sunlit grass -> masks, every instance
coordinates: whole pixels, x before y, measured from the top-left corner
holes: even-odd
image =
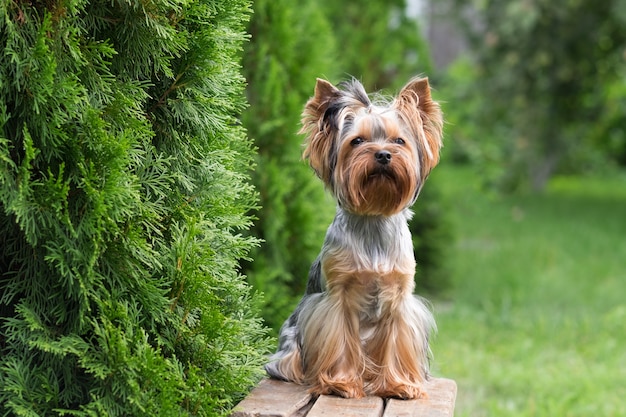
[[[456,379],[459,389],[455,416],[626,416],[626,261],[626,178],[560,178],[553,180],[544,194],[503,197],[480,190],[477,179],[469,170],[442,166],[433,175],[433,183],[442,188],[452,213],[457,239],[449,258],[454,286],[448,295],[434,302],[439,331],[433,346],[435,374]]]

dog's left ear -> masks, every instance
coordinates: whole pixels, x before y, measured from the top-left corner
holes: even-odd
[[[418,146],[423,147],[422,152],[425,156],[422,168],[422,174],[427,176],[430,171],[439,161],[439,152],[442,145],[443,125],[443,115],[439,105],[436,101],[432,100],[430,87],[428,78],[415,78],[405,85],[400,92],[396,100],[396,107],[406,119],[405,121],[414,132],[418,141]]]

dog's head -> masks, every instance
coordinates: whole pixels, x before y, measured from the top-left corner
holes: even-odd
[[[303,113],[301,133],[306,134],[304,157],[309,160],[310,165],[336,197],[341,207],[353,213],[364,215],[392,215],[413,204],[429,173],[439,160],[439,151],[442,145],[442,113],[438,104],[432,100],[427,78],[417,78],[410,81],[393,100],[371,100],[360,83],[355,80],[340,84],[338,88],[324,80],[318,78],[314,95],[307,103]]]

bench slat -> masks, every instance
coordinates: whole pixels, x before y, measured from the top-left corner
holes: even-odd
[[[424,389],[428,395],[427,398],[415,400],[404,400],[390,399],[385,409],[384,417],[452,417],[454,413],[454,408],[457,390],[455,381],[443,378],[434,378],[425,384]]]
[[[308,392],[307,387],[275,380],[271,379],[264,379],[252,390],[250,394],[235,407],[230,416],[233,417],[293,417],[297,416],[299,411],[307,406],[311,400],[311,396]]]
[[[322,395],[317,400],[306,417],[381,417],[384,409],[384,403],[381,397],[367,397],[359,399],[348,399],[335,396]]]
[[[434,378],[425,384],[424,388],[428,398],[416,400],[404,400],[390,399],[386,401],[379,397],[372,396],[360,399],[347,399],[335,396],[320,396],[316,401],[308,392],[308,387],[271,379],[263,379],[252,392],[233,409],[230,417],[408,417],[453,417],[457,388],[455,381],[443,378]]]

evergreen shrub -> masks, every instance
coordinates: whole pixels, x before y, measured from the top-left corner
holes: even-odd
[[[269,344],[254,307],[257,302],[238,270],[239,259],[247,257],[256,240],[241,235],[252,223],[246,213],[258,204],[247,173],[253,159],[253,149],[237,119],[245,103],[238,59],[250,10],[247,0],[198,1],[85,1],[15,2],[0,0],[0,232],[0,415],[47,416],[224,415],[257,379]]]

